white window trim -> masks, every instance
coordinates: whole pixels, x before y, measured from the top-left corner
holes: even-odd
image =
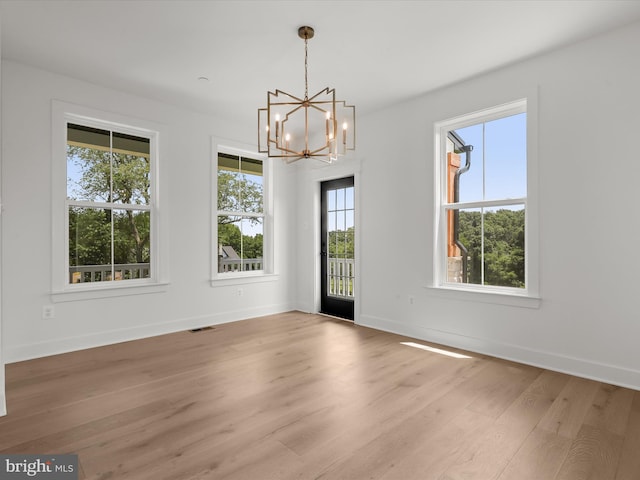
[[[168,272],[162,249],[167,229],[166,222],[160,223],[159,204],[161,185],[159,173],[160,153],[164,127],[152,122],[56,100],[52,100],[52,264],[51,297],[54,302],[60,302],[161,292],[165,291],[168,284]],[[77,123],[98,128],[105,128],[124,133],[150,138],[151,158],[156,160],[151,162],[152,189],[151,194],[151,274],[151,278],[122,281],[71,284],[68,280],[69,263],[68,258],[68,212],[66,195],[67,189],[67,170],[66,145],[67,123]]]
[[[538,234],[539,230],[538,221],[537,118],[537,94],[531,93],[524,98],[487,108],[439,122],[434,124],[434,242],[433,275],[431,284],[426,286],[431,293],[441,297],[530,308],[538,308],[540,304],[539,289]],[[446,282],[446,245],[447,241],[446,220],[447,202],[445,201],[447,188],[445,171],[446,147],[447,132],[453,127],[462,128],[481,122],[485,122],[523,112],[527,113],[527,198],[503,199],[492,202],[470,202],[455,204],[461,207],[471,207],[492,205],[523,204],[525,208],[525,289],[454,283]]]
[[[236,285],[274,281],[280,276],[275,272],[274,251],[273,197],[273,170],[267,156],[245,149],[220,144],[216,138],[212,138],[211,157],[211,203],[212,207],[211,228],[211,276],[210,283],[212,287],[227,285]],[[240,156],[262,161],[263,167],[263,270],[219,273],[218,268],[218,231],[217,227],[218,207],[217,177],[218,169],[218,153]]]

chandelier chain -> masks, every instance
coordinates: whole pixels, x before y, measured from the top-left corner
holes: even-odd
[[[304,99],[308,101],[308,37],[306,33],[305,35],[304,41],[305,45],[305,94]]]

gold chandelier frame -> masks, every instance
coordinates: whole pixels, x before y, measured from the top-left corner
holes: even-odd
[[[267,92],[267,107],[258,109],[258,149],[260,153],[265,153],[270,157],[281,158],[287,163],[292,163],[303,158],[311,158],[330,163],[351,150],[355,150],[355,106],[347,105],[345,101],[336,100],[335,89],[325,88],[311,97],[308,94],[308,40],[314,37],[314,28],[307,26],[300,26],[297,35],[305,41],[305,88],[304,99],[278,89]]]

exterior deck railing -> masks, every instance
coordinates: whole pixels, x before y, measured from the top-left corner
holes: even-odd
[[[340,297],[352,298],[355,297],[354,281],[355,275],[355,260],[351,258],[335,258],[329,257],[327,272],[328,278],[327,289],[328,295]]]
[[[220,273],[244,271],[252,271],[263,270],[263,258],[243,259],[228,259],[219,258],[218,263],[218,272]]]
[[[69,266],[69,279],[70,283],[84,283],[117,280],[122,280],[146,278],[150,276],[150,263],[132,263],[128,264],[104,265],[93,265]]]

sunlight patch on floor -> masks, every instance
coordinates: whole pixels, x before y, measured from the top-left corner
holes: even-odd
[[[448,356],[455,358],[463,359],[463,358],[467,359],[472,357],[465,355],[445,350],[427,346],[412,342],[401,342],[402,345],[408,346],[440,354]]]

